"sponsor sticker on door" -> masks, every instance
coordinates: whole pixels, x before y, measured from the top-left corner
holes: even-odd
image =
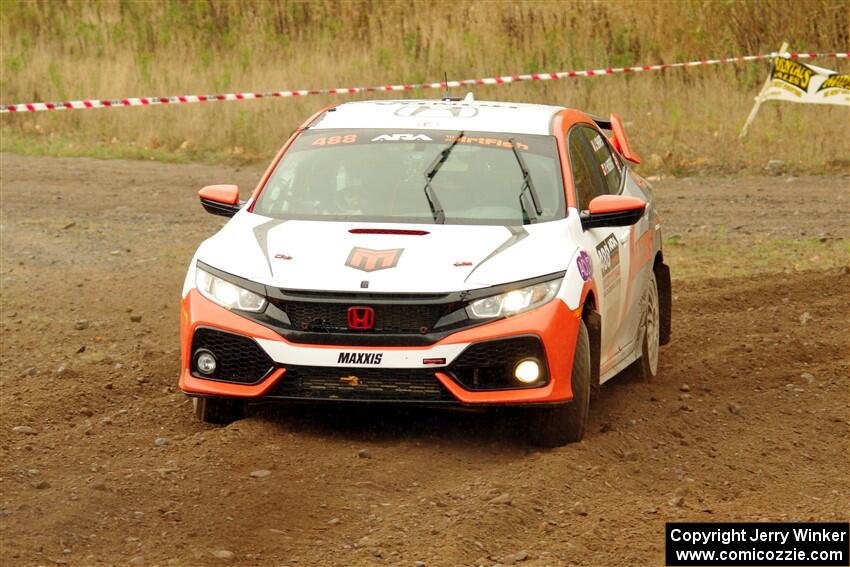
[[[603,285],[606,293],[618,285],[620,278],[620,265],[619,248],[616,236],[611,234],[596,246],[596,251],[597,257],[600,263],[600,267],[603,278]]]

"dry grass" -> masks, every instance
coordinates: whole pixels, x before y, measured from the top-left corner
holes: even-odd
[[[456,78],[685,60],[773,51],[787,38],[793,49],[805,51],[848,51],[848,1],[816,0],[804,2],[473,2],[216,2],[198,1],[126,2],[4,2],[0,3],[0,29],[2,33],[0,99],[4,103],[96,97],[102,98],[359,85],[440,80],[444,70]],[[847,108],[768,103],[744,144],[736,137],[768,68],[764,62],[685,70],[475,88],[478,99],[535,101],[576,107],[597,113],[619,112],[630,126],[637,149],[647,158],[645,171],[722,170],[760,169],[768,159],[785,159],[793,170],[848,169]],[[2,148],[13,151],[190,159],[236,156],[240,159],[267,159],[301,120],[321,106],[358,97],[314,96],[304,98],[163,107],[61,112],[1,117]],[[847,70],[847,62],[828,61],[821,64]],[[406,96],[439,96],[430,90]]]

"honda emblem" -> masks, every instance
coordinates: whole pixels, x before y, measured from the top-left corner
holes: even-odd
[[[375,318],[374,309],[370,307],[355,306],[348,308],[347,315],[347,323],[349,328],[353,329],[366,330],[374,328]]]

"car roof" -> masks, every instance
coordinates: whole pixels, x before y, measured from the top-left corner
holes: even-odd
[[[458,130],[480,132],[498,132],[524,134],[551,134],[552,119],[564,107],[534,104],[507,102],[460,100],[433,100],[408,99],[404,100],[380,100],[347,102],[330,109],[311,125],[310,129],[409,129]]]

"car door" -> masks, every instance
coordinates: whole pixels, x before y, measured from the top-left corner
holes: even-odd
[[[627,311],[626,306],[627,280],[629,272],[630,227],[599,227],[584,231],[584,246],[591,254],[602,320],[600,361],[602,373],[617,363],[620,357],[625,355],[622,337],[622,324]],[[576,193],[577,206],[580,211],[587,210],[590,200],[602,194],[619,194],[622,182],[622,164],[611,150],[602,134],[590,126],[579,126],[572,129],[569,136],[570,157]]]

